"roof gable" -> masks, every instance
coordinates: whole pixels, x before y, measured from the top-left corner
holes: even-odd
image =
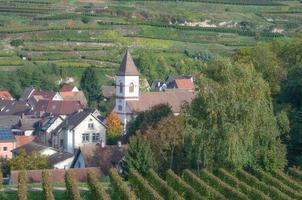
[[[120,66],[119,70],[117,74],[117,76],[139,76],[139,73],[137,68],[135,64],[129,51],[127,50],[126,54],[124,56]]]

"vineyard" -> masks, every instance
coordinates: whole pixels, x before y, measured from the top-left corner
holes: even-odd
[[[212,58],[231,55],[235,49],[254,46],[258,42],[272,40],[278,37],[289,38],[302,27],[302,4],[297,1],[253,0],[199,0],[173,1],[94,1],[72,0],[61,1],[49,0],[0,0],[0,72],[9,74],[25,66],[33,64],[40,65],[53,65],[66,70],[66,76],[72,77],[78,81],[85,67],[96,66],[98,75],[103,84],[108,84],[115,73],[126,48],[130,48],[135,59],[142,52],[146,52],[154,57],[165,61],[168,66],[173,66],[177,60],[185,59],[190,55],[207,55],[199,57]]]
[[[117,170],[111,169],[108,182],[103,182],[98,179],[95,172],[89,171],[87,177],[86,190],[79,186],[75,179],[75,175],[73,171],[66,171],[65,176],[65,191],[57,192],[49,181],[49,175],[47,171],[42,172],[42,192],[27,191],[26,171],[20,171],[18,178],[17,193],[10,192],[2,193],[3,198],[10,199],[44,199],[48,200],[59,199],[70,199],[74,200],[89,199],[108,200],[112,199],[131,200],[137,199],[146,200],[156,199],[157,200],[179,200],[224,199],[247,200],[247,199],[258,200],[281,199],[279,200],[302,199],[302,171],[291,167],[286,173],[279,171],[273,171],[269,173],[259,169],[252,170],[248,172],[243,170],[233,171],[221,168],[214,172],[202,170],[197,174],[189,170],[184,170],[181,175],[175,174],[172,170],[168,170],[163,177],[159,176],[154,170],[150,169],[145,177],[134,170],[130,170],[127,181],[118,174]]]

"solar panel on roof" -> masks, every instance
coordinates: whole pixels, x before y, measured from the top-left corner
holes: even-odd
[[[0,128],[0,140],[5,140],[14,139],[14,137],[12,133],[9,129],[6,129]]]

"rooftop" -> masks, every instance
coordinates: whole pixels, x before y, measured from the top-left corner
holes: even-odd
[[[129,51],[127,50],[126,54],[124,56],[120,66],[119,70],[117,74],[117,76],[139,76],[139,73],[137,68]]]
[[[15,138],[13,134],[10,129],[0,128],[0,142],[9,141],[15,141]]]

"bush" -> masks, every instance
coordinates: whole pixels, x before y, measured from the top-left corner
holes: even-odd
[[[20,171],[18,175],[18,189],[17,196],[18,200],[27,200],[27,175],[26,171]]]
[[[80,192],[76,183],[76,181],[74,177],[74,172],[69,170],[67,172],[66,170],[65,177],[66,193],[67,199],[74,200],[80,200],[82,199],[80,193]]]
[[[55,199],[52,191],[52,187],[49,184],[49,175],[47,171],[43,171],[42,174],[42,182],[43,194],[44,200],[53,200]]]
[[[164,200],[148,183],[136,170],[130,169],[129,178],[129,180],[134,190],[139,198],[139,199],[144,200],[151,200],[149,199],[156,200]]]
[[[302,188],[299,183],[298,183],[286,174],[284,173],[280,170],[274,170],[273,172],[272,170],[272,175],[276,178],[282,182],[286,185],[300,192],[302,192]]]
[[[203,199],[200,195],[200,194],[195,191],[191,186],[184,181],[171,170],[168,170],[166,176],[166,180],[169,186],[170,186],[176,191],[183,197],[186,199],[197,200]]]
[[[302,195],[300,194],[277,179],[273,177],[269,174],[260,169],[254,169],[253,171],[256,177],[260,179],[262,181],[269,185],[271,185],[275,187],[281,191],[282,192],[293,198],[297,199],[301,199],[302,197]]]
[[[162,179],[161,179],[153,169],[149,169],[147,175],[147,179],[151,185],[152,185],[155,190],[161,194],[161,196],[168,200],[183,200],[183,198],[172,188]]]
[[[252,175],[243,170],[238,170],[236,173],[237,178],[242,181],[254,188],[259,190],[263,192],[267,195],[273,199],[287,200],[291,198],[290,197],[284,194],[274,187],[270,185],[268,185],[262,182],[258,179]]]
[[[245,183],[240,181],[240,180],[235,177],[230,173],[224,169],[220,168],[218,171],[218,175],[221,179],[222,180],[231,186],[239,190],[243,193],[247,195],[250,199],[255,200],[269,200],[270,198],[268,197],[262,192],[256,189],[251,187]]]
[[[114,192],[118,195],[119,199],[124,200],[135,200],[137,199],[134,193],[129,189],[127,185],[120,176],[119,176],[117,171],[115,170],[117,169],[111,169],[109,174],[111,182],[112,187]]]
[[[2,168],[0,171],[0,189],[4,188],[3,187],[3,177]]]
[[[202,180],[203,180],[210,185],[223,194],[225,197],[236,200],[247,200],[248,198],[248,197],[235,189],[231,187],[225,183],[220,179],[211,173],[206,170],[202,170],[200,174]]]
[[[16,47],[20,46],[24,44],[23,41],[24,40],[17,39],[16,40],[12,40],[10,43],[10,45]]]
[[[193,173],[189,170],[184,170],[183,175],[183,179],[189,184],[198,192],[203,196],[207,197],[209,199],[226,199],[221,193],[217,191],[206,183]]]
[[[93,171],[89,171],[88,174],[87,180],[91,193],[94,197],[95,199],[100,200],[110,200],[110,198],[101,184],[98,180],[96,175]]]
[[[81,19],[82,22],[86,24],[89,23],[90,19],[88,16],[82,16]]]

